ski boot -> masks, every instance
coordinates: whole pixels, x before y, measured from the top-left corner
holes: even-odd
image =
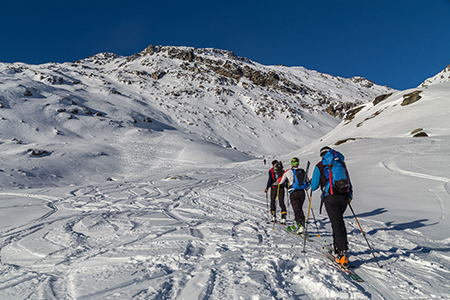
[[[304,233],[305,229],[302,223],[298,222],[297,225],[297,234],[300,235]]]
[[[335,258],[335,262],[339,264],[344,268],[348,268],[348,255],[347,250],[341,250],[343,251],[338,251],[335,253],[336,257]]]
[[[277,220],[276,217],[275,213],[272,213],[271,220],[272,223],[276,223]]]
[[[286,220],[285,215],[282,215],[280,222],[280,224],[285,225],[286,225]]]

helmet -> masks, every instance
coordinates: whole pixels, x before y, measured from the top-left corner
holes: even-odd
[[[291,163],[292,166],[298,166],[299,164],[299,159],[297,157],[293,157],[295,158],[292,158]]]
[[[331,151],[331,148],[327,146],[323,147],[320,151],[320,157],[323,157],[330,149]]]
[[[283,171],[283,166],[282,161],[281,163],[280,161],[276,163],[274,167],[274,171],[280,178],[283,174],[284,170]]]

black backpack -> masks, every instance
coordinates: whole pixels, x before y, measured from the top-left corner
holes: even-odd
[[[274,179],[276,180],[281,177],[282,177],[282,176],[284,172],[283,166],[281,162],[277,162],[279,163],[275,164],[274,169],[274,173],[275,177]]]

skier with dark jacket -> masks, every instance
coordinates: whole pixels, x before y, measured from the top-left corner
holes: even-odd
[[[270,197],[271,201],[270,204],[271,218],[271,222],[276,222],[276,199],[278,198],[281,211],[281,219],[280,224],[286,224],[286,217],[287,213],[285,204],[284,200],[285,194],[285,185],[280,185],[279,180],[282,176],[284,172],[282,163],[275,160],[272,163],[272,167],[269,171],[268,175],[269,175],[268,181],[264,191],[266,194],[270,188]]]
[[[348,267],[348,246],[347,233],[343,216],[346,209],[352,198],[353,191],[349,175],[344,160],[344,156],[339,152],[334,150],[329,147],[323,147],[320,151],[321,161],[315,166],[311,182],[311,190],[316,190],[320,187],[322,192],[321,197],[321,208],[324,203],[332,227],[334,250],[336,257],[336,261],[345,267]],[[343,179],[336,181],[338,175],[335,175],[334,170],[336,167],[342,174]]]

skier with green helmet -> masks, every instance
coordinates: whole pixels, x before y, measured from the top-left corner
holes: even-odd
[[[297,157],[293,157],[291,161],[291,168],[286,171],[280,179],[279,184],[288,183],[288,190],[291,203],[294,213],[295,220],[297,225],[297,234],[301,234],[304,232],[305,220],[305,216],[303,210],[303,206],[305,199],[305,189],[309,188],[309,184],[306,172],[303,169],[299,168],[300,161]]]

